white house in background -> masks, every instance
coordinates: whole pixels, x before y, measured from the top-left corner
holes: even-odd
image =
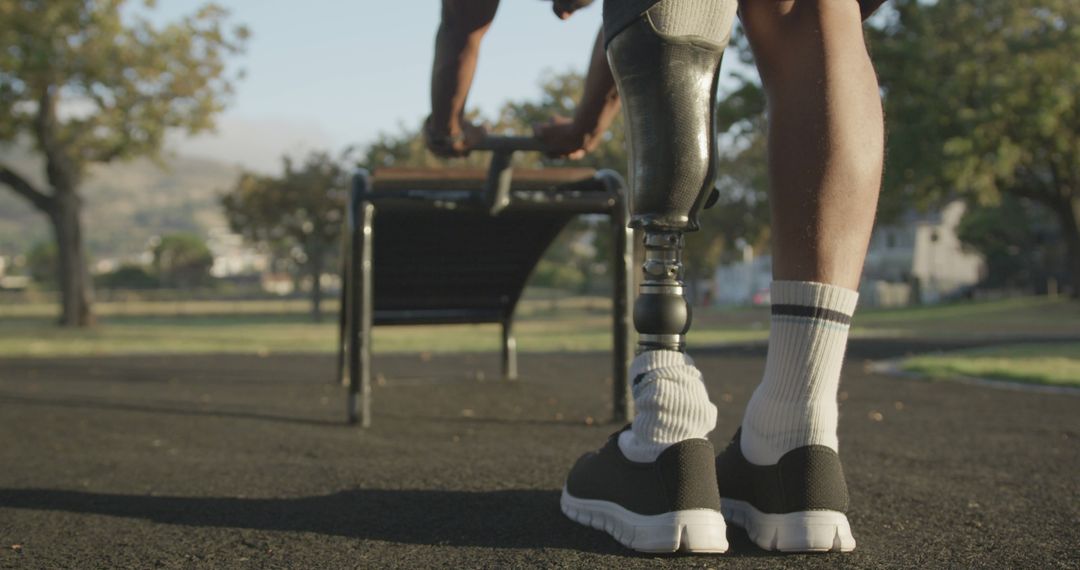
[[[966,209],[966,203],[958,200],[949,203],[939,211],[925,214],[909,213],[894,224],[879,226],[873,234],[868,252],[860,293],[869,305],[893,306],[914,303],[933,303],[960,295],[976,284],[985,276],[986,268],[985,260],[981,254],[965,250],[957,235],[957,229]]]
[[[258,251],[244,243],[241,236],[230,232],[223,228],[214,228],[208,231],[207,245],[213,256],[213,264],[211,268],[211,275],[219,278],[240,275],[261,274],[268,270],[270,263],[269,256]]]
[[[978,283],[985,274],[985,261],[981,255],[964,250],[956,232],[967,205],[960,201],[953,201],[937,212],[925,214],[909,213],[893,224],[877,226],[872,234],[860,289],[860,303],[869,306],[901,306],[914,303],[933,303],[958,295]],[[766,299],[771,276],[771,256],[754,256],[747,248],[741,262],[720,267],[714,277],[715,297],[720,304],[748,304]]]
[[[771,281],[771,255],[754,256],[752,247],[747,245],[742,248],[742,260],[737,263],[722,265],[715,271],[712,290],[716,305],[740,305],[764,302],[768,302],[768,292]]]

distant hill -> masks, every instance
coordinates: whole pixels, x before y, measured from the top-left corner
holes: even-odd
[[[192,231],[204,236],[210,228],[223,227],[225,222],[216,197],[233,184],[241,169],[237,166],[206,159],[175,156],[165,159],[164,168],[144,159],[93,168],[80,191],[86,203],[83,214],[84,229],[90,254],[98,258],[136,255],[144,251],[148,239],[153,236],[178,231]],[[0,255],[24,254],[35,242],[52,238],[48,220],[5,186],[0,186]],[[41,159],[25,149],[5,145],[0,148],[0,160],[36,183],[42,183],[44,176]]]

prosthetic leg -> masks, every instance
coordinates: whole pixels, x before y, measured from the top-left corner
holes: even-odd
[[[631,549],[650,552],[724,552],[728,547],[716,477],[713,448],[706,436],[716,425],[716,409],[709,399],[699,370],[683,351],[692,316],[683,291],[682,253],[684,233],[698,229],[697,214],[712,190],[715,167],[713,106],[721,58],[734,16],[735,0],[663,0],[636,13],[642,2],[631,0],[610,0],[604,4],[608,60],[622,97],[631,156],[631,185],[634,195],[632,226],[644,230],[644,276],[635,305],[634,320],[639,336],[638,353],[631,367],[636,415],[631,425],[611,437],[600,450],[581,457],[569,474],[561,501],[563,511],[570,519],[605,530]]]
[[[623,102],[630,154],[630,181],[633,194],[632,227],[644,230],[644,276],[634,308],[634,326],[639,333],[638,352],[653,350],[685,351],[685,336],[691,325],[691,309],[684,295],[682,256],[684,233],[698,230],[697,214],[712,193],[715,174],[715,100],[721,60],[730,35],[736,0],[675,1],[660,2],[608,39],[607,51],[609,62]]]

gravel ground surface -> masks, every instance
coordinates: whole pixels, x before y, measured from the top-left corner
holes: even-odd
[[[841,451],[853,497],[850,517],[859,548],[848,555],[777,555],[756,549],[740,531],[731,530],[732,551],[720,556],[644,556],[623,549],[606,535],[568,522],[559,512],[558,495],[566,470],[579,454],[599,445],[617,426],[608,423],[610,374],[607,354],[525,354],[520,357],[521,381],[498,382],[496,354],[377,356],[374,426],[366,432],[343,425],[342,388],[333,384],[333,359],[323,356],[199,356],[0,360],[0,567],[26,568],[281,567],[605,567],[934,567],[1080,567],[1080,397],[891,378],[866,371],[866,361],[935,348],[902,341],[857,341],[852,344],[841,390]],[[721,414],[713,443],[723,446],[739,424],[743,408],[763,368],[764,349],[750,345],[696,353]]]

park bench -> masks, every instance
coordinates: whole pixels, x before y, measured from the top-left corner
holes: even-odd
[[[348,199],[342,286],[338,364],[339,377],[348,388],[347,421],[367,427],[371,421],[372,327],[378,325],[500,323],[502,376],[509,381],[517,377],[516,346],[512,328],[515,309],[529,276],[546,249],[573,218],[585,214],[608,215],[613,236],[613,415],[621,422],[631,414],[627,378],[631,350],[629,297],[632,232],[627,228],[628,202],[625,184],[615,172],[579,168],[523,170],[511,168],[511,156],[515,150],[538,150],[535,139],[491,136],[480,149],[493,151],[489,170],[407,169],[378,169],[373,176],[361,169],[355,173]]]

